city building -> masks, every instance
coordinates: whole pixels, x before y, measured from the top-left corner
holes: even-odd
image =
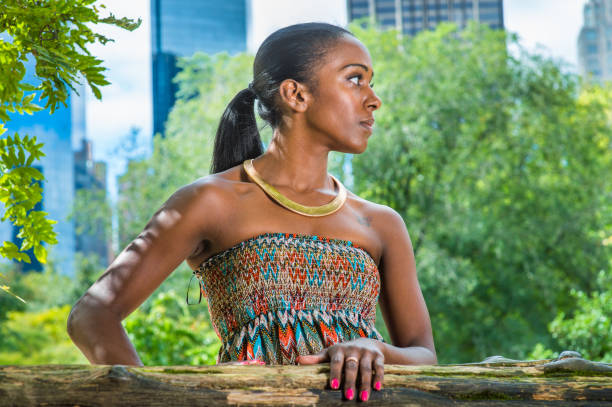
[[[222,2],[211,0],[151,0],[152,79],[153,85],[153,134],[163,133],[169,112],[174,104],[177,86],[171,81],[178,72],[177,58],[190,56],[199,51],[211,54],[225,51],[231,54],[246,51],[247,15],[246,0],[226,0]]]
[[[348,17],[350,21],[366,17],[374,18],[379,25],[384,28],[394,28],[406,35],[412,35],[427,29],[434,29],[439,22],[453,22],[464,28],[469,20],[474,20],[488,25],[494,29],[503,29],[503,0],[371,0],[347,0],[348,12]]]
[[[579,71],[581,75],[586,76],[592,75],[593,79],[599,81],[612,80],[612,0],[589,0],[584,6],[583,12],[584,22],[578,38],[578,59]]]
[[[106,163],[93,161],[93,151],[92,142],[84,138],[81,139],[81,148],[74,152],[74,163],[75,193],[78,195],[80,191],[86,191],[93,194],[84,196],[97,200],[106,198],[106,180],[107,168]],[[100,266],[107,267],[110,261],[112,254],[110,242],[110,230],[105,230],[105,225],[110,223],[110,219],[101,220],[99,219],[88,219],[87,225],[81,225],[79,221],[80,217],[76,216],[74,219],[76,232],[75,237],[75,251],[87,255],[95,255],[99,262]]]
[[[51,116],[48,110],[37,112],[32,115],[11,114],[10,119],[5,125],[8,130],[5,135],[17,133],[23,136],[27,135],[36,137],[38,141],[44,143],[43,150],[45,156],[32,165],[41,171],[45,179],[42,185],[44,199],[34,208],[48,213],[48,218],[58,222],[53,226],[57,236],[58,244],[47,247],[49,251],[49,261],[54,263],[58,271],[62,274],[70,276],[74,275],[75,236],[74,221],[67,219],[73,206],[74,190],[74,168],[72,144],[71,139],[73,131],[84,132],[79,126],[84,126],[85,120],[78,112],[83,110],[73,111],[72,106],[82,102],[76,94],[72,92],[65,108],[62,104]],[[11,241],[20,246],[20,241],[17,237],[17,229],[7,221],[0,223],[0,238],[4,241]],[[30,61],[26,66],[26,73],[25,82],[35,85],[38,81],[34,75],[34,66]],[[42,265],[35,260],[30,264],[18,263],[23,271],[36,270],[42,270]],[[30,253],[31,259],[35,257]]]

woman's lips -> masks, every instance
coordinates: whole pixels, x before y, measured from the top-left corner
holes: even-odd
[[[371,132],[373,128],[374,123],[374,119],[368,119],[370,120],[361,121],[360,124],[362,126]]]

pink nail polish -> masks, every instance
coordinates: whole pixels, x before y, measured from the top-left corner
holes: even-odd
[[[339,387],[339,383],[338,379],[335,378],[331,380],[331,388],[334,389],[338,389]]]
[[[374,387],[378,392],[381,388],[381,382],[379,381],[377,381],[374,386]]]
[[[345,394],[347,399],[350,400],[352,400],[354,396],[354,393],[352,389],[350,388],[348,389],[347,389]]]
[[[368,391],[365,391],[365,390],[360,393],[360,397],[361,401],[367,401],[368,399]]]
[[[264,365],[267,364],[263,361],[259,360],[258,363],[260,365]]]

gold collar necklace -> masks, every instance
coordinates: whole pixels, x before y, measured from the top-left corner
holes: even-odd
[[[301,215],[313,217],[318,217],[332,214],[340,209],[346,201],[347,195],[347,190],[340,181],[330,174],[330,176],[338,188],[338,195],[330,202],[321,206],[308,206],[302,205],[292,200],[281,194],[278,190],[261,178],[253,165],[253,159],[243,161],[243,166],[247,174],[256,184],[260,186],[267,195],[282,206],[289,210]]]

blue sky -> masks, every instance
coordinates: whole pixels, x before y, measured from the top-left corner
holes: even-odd
[[[112,84],[102,89],[103,99],[100,103],[87,93],[87,136],[94,141],[94,158],[109,162],[109,186],[111,197],[115,198],[116,176],[124,170],[124,160],[116,154],[116,145],[134,126],[141,129],[141,140],[144,145],[150,145],[152,113],[151,98],[150,14],[150,0],[107,0],[101,2],[116,15],[144,19],[141,27],[133,33],[110,27],[103,27],[103,33],[116,41],[105,46],[90,47],[90,51],[105,61],[107,78]],[[526,47],[566,61],[573,67],[577,64],[576,40],[582,23],[582,9],[587,0],[504,0],[504,23],[507,30],[517,33]],[[342,24],[346,21],[344,0],[251,0],[256,23],[251,29],[252,39],[248,49],[254,49],[268,33],[284,25],[316,19]]]

